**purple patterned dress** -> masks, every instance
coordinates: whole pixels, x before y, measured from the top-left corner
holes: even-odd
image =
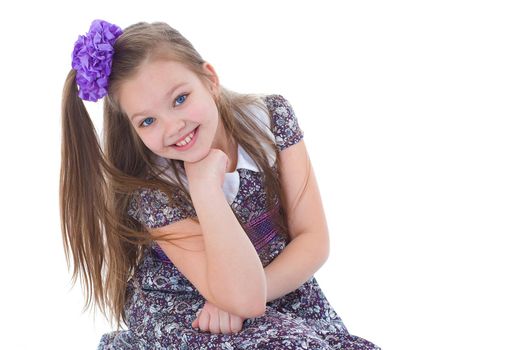
[[[226,350],[241,349],[381,349],[369,341],[350,334],[340,318],[325,297],[314,276],[293,292],[267,303],[265,315],[245,320],[242,331],[236,334],[215,334],[193,329],[191,324],[200,308],[204,306],[205,300],[199,292],[171,262],[157,244],[153,243],[146,251],[145,255],[128,284],[127,291],[130,295],[125,309],[127,330],[103,334],[98,349],[222,349]],[[239,146],[237,168],[234,172],[225,174],[224,193],[231,207],[241,220],[241,224],[255,247],[263,265],[267,266],[285,247],[289,241],[271,223],[271,215],[277,215],[282,208],[279,204],[268,212],[264,207],[266,196],[261,176],[255,164],[241,146]],[[181,219],[197,215],[193,207],[170,207],[165,194],[159,191],[141,189],[130,205],[128,213],[147,227],[161,227]],[[280,95],[268,95],[263,98],[269,113],[257,119],[267,125],[268,134],[273,136],[280,151],[299,142],[304,137],[289,101]],[[269,157],[275,162],[275,154]]]

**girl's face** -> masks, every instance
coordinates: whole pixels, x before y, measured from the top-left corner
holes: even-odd
[[[191,71],[179,62],[161,59],[144,63],[135,76],[123,83],[118,98],[121,107],[130,120],[133,127],[144,144],[155,154],[166,158],[194,162],[201,160],[209,153],[210,148],[216,148],[218,144],[222,144],[223,135],[218,110],[213,97],[213,93],[218,91],[218,78],[212,66],[208,62],[203,63],[203,68],[212,75],[211,81],[206,85]],[[180,147],[175,144],[192,135],[194,137],[184,146]]]

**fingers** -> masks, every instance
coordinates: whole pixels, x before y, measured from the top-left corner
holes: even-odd
[[[199,327],[202,331],[207,332],[211,331],[210,330],[210,315],[207,311],[203,309],[200,314],[199,317]]]
[[[244,318],[229,313],[218,308],[211,304],[206,303],[204,307],[197,312],[197,319],[193,321],[192,326],[199,329],[204,332],[209,332],[215,334],[226,334],[239,333],[242,329]]]
[[[230,321],[230,314],[227,312],[217,308],[215,311],[210,314],[210,332],[216,334],[231,334]]]
[[[199,328],[199,316],[202,310],[203,309],[199,309],[196,314],[196,316],[195,321],[194,319],[191,325],[194,328]]]
[[[209,325],[209,329],[210,333],[217,334],[221,333],[220,332],[220,321],[218,309],[217,309],[210,313]]]
[[[219,310],[218,317],[219,315],[219,322],[220,332],[223,334],[229,334],[231,333],[230,322],[230,315],[229,313],[222,310]]]
[[[232,333],[237,333],[241,331],[242,330],[243,320],[241,317],[234,315],[230,315],[230,328]]]

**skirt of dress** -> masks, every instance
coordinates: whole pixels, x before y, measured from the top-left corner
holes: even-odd
[[[191,325],[199,308],[204,306],[205,300],[195,287],[179,272],[173,264],[167,263],[154,254],[147,254],[135,275],[128,285],[129,298],[126,307],[126,323],[129,329],[103,334],[97,350],[122,349],[175,349],[179,350],[238,349],[260,350],[299,349],[340,349],[381,350],[378,346],[367,340],[350,334],[340,318],[330,304],[313,276],[296,290],[282,297],[267,303],[265,315],[245,320],[241,332],[234,334],[215,334],[193,329]]]

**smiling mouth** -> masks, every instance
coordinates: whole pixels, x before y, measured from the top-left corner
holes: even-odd
[[[195,128],[184,137],[181,138],[180,141],[176,142],[175,145],[178,146],[182,146],[190,141],[193,137],[195,133],[196,128]]]
[[[199,126],[196,128],[187,135],[185,137],[182,141],[176,143],[171,145],[173,147],[179,150],[185,150],[191,147],[195,142],[195,140],[198,134],[199,128],[201,126]]]

